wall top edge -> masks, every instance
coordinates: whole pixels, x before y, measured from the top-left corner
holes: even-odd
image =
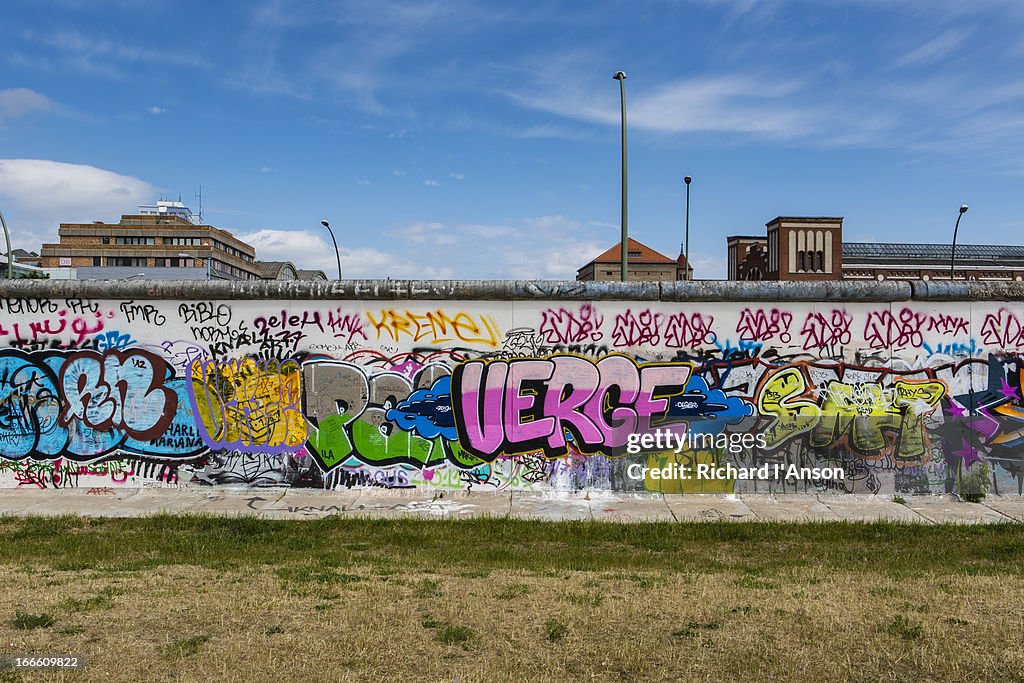
[[[37,298],[217,300],[417,300],[445,299],[460,300],[603,300],[694,302],[731,301],[839,301],[887,302],[913,300],[977,300],[1024,301],[1024,283],[955,282],[860,282],[840,281],[818,282],[756,282],[722,281],[668,282],[592,282],[533,280],[346,280],[334,282],[274,281],[241,282],[208,281],[70,280],[0,280],[0,298]]]

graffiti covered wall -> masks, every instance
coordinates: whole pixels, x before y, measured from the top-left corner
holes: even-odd
[[[763,491],[781,492],[962,493],[966,482],[1003,495],[1021,495],[1024,484],[1024,299],[965,296],[956,301],[920,300],[890,287],[874,300],[857,289],[803,287],[801,300],[761,300],[723,282],[716,301],[667,301],[640,284],[618,299],[579,286],[516,298],[452,298],[428,287],[405,299],[348,283],[344,290],[304,290],[299,282],[281,296],[199,283],[187,296],[169,286],[117,287],[19,283],[0,296],[0,486],[44,488],[142,486],[315,487],[495,491],[603,490],[679,493]],[[843,468],[842,481],[668,481],[626,476],[629,464],[651,467],[698,463]],[[758,444],[737,449],[723,446],[626,452],[627,435],[656,425],[698,435],[758,434]]]

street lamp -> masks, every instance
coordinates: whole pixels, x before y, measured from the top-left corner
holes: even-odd
[[[613,79],[618,80],[620,85],[621,121],[621,174],[622,178],[621,199],[621,281],[626,282],[628,277],[628,185],[627,162],[626,113],[624,82],[627,77],[624,71],[619,71],[614,74]]]
[[[2,212],[0,212],[0,223],[2,226],[6,241],[7,251],[7,278],[12,280],[13,276],[12,251],[9,231],[6,225]]]
[[[954,280],[955,254],[957,235],[959,224],[962,217],[968,210],[968,205],[963,203],[960,207],[959,212],[954,231],[951,253],[950,278],[951,282]]]
[[[690,186],[692,180],[692,176],[685,176],[684,181],[686,188],[686,203],[685,226],[684,251],[685,268],[684,273],[685,280],[690,281],[689,245],[689,232]]]
[[[207,277],[207,281],[211,280],[211,269],[212,247],[206,261]],[[178,257],[183,258],[190,259],[194,259],[194,255],[182,252],[178,253]]]
[[[340,255],[335,237],[331,228],[327,220],[325,219],[320,222],[330,233],[336,254],[338,270],[338,280],[341,281],[341,268]]]

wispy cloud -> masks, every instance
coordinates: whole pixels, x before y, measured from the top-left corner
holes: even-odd
[[[554,215],[521,219],[507,224],[453,224],[437,221],[415,221],[381,231],[388,239],[389,248],[345,246],[348,240],[343,229],[337,230],[344,277],[387,278],[534,279],[574,279],[577,271],[585,262],[608,248],[597,232],[588,229],[583,222],[564,216]],[[336,270],[333,248],[322,234],[306,230],[263,229],[238,235],[257,248],[258,259],[267,260],[288,260],[303,268],[319,268],[330,274]],[[450,249],[457,244],[472,246],[465,249]],[[545,243],[545,249],[538,250],[535,244]]]
[[[258,259],[268,261],[290,261],[300,268],[319,269],[333,277],[337,270],[334,248],[321,236],[306,230],[294,230],[264,229],[237,235],[241,239],[256,247]],[[455,276],[455,269],[449,266],[425,264],[404,254],[393,253],[370,247],[352,247],[338,246],[342,265],[342,275],[346,278],[368,278],[372,279],[399,278],[449,279]]]
[[[808,87],[805,79],[780,77],[765,73],[732,73],[676,80],[653,87],[646,87],[631,95],[629,126],[664,133],[689,133],[702,132],[758,134],[785,137],[804,134],[817,128],[818,111],[794,100],[794,95]],[[558,80],[515,91],[504,91],[505,95],[522,106],[555,114],[566,118],[606,125],[619,125],[621,116],[617,100],[597,95],[580,78],[565,74]],[[529,136],[539,137],[558,134],[558,128],[550,124],[528,131]]]
[[[157,106],[150,106],[147,111],[152,115],[156,116],[165,113],[167,109]]]
[[[27,88],[8,88],[0,91],[0,123],[7,119],[17,118],[38,111],[43,111],[53,108],[54,103],[48,96]]]
[[[50,55],[61,55],[55,62],[52,57],[38,57],[32,58],[43,70],[70,69],[93,76],[117,80],[130,78],[130,73],[124,67],[139,64],[147,64],[180,68],[206,68],[212,65],[195,50],[176,50],[133,44],[128,40],[122,39],[114,40],[86,34],[75,30],[63,30],[48,32],[24,31],[22,37],[25,42],[50,50]]]
[[[449,174],[449,177],[453,178],[453,179],[461,181],[465,179],[465,175],[463,173],[453,172]]]
[[[586,261],[607,249],[610,244],[603,244],[600,231],[591,230],[581,221],[562,215],[525,218],[505,224],[452,224],[436,221],[410,223],[385,232],[395,245],[417,262],[435,270],[450,266],[461,278],[574,279],[577,271]],[[425,244],[445,246],[457,244],[472,246],[466,249],[422,249]],[[535,248],[540,243],[545,245],[544,249]]]
[[[439,181],[432,179],[427,179],[423,181],[423,185],[430,187],[439,187],[442,185]]]
[[[971,33],[971,28],[956,28],[947,30],[917,47],[904,55],[893,64],[894,68],[925,65],[936,61],[948,55],[964,42]]]

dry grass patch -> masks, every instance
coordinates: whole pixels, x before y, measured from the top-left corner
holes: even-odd
[[[1022,680],[1024,656],[1018,645],[1024,622],[1020,558],[997,549],[1015,547],[1017,529],[963,536],[958,528],[944,544],[932,537],[930,564],[922,565],[900,529],[856,530],[854,544],[872,536],[892,552],[871,551],[877,563],[854,562],[842,567],[841,538],[812,538],[822,530],[789,527],[789,539],[768,527],[769,549],[732,528],[687,549],[698,562],[651,538],[652,529],[581,529],[591,540],[585,562],[555,545],[549,554],[530,535],[498,526],[490,538],[474,525],[448,528],[441,546],[419,555],[387,530],[387,543],[354,535],[344,560],[333,551],[341,546],[328,530],[323,546],[292,539],[304,552],[280,553],[259,543],[280,540],[273,529],[243,526],[256,548],[229,563],[210,539],[202,550],[174,534],[157,542],[164,550],[150,554],[151,568],[140,570],[123,559],[133,557],[131,543],[116,555],[77,569],[27,551],[16,561],[0,562],[0,648],[7,654],[81,654],[88,666],[74,681],[267,680],[537,681],[820,680]],[[473,544],[504,543],[505,558],[475,553]],[[45,537],[33,525],[14,542],[27,546]],[[561,530],[541,526],[536,534],[554,536],[571,547]],[[214,534],[232,549],[234,536],[218,526]],[[779,546],[797,556],[779,559]],[[638,562],[636,545],[650,548]],[[96,531],[92,528],[71,535],[76,539]],[[504,566],[522,553],[518,566]]]

